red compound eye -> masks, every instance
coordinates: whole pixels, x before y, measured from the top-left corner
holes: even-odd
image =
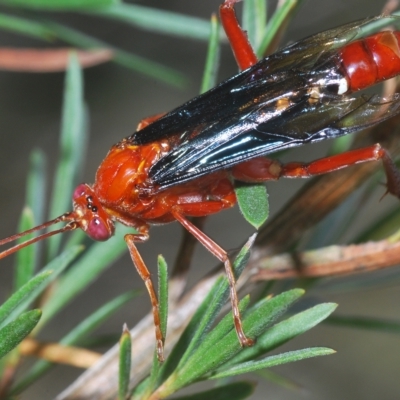
[[[100,241],[105,241],[109,239],[112,235],[108,227],[101,218],[97,217],[95,217],[91,219],[91,220],[86,231],[86,232],[93,240]]]
[[[87,186],[84,184],[79,184],[76,188],[73,193],[72,199],[75,200],[83,195],[87,192]]]

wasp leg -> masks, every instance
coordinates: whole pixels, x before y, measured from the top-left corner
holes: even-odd
[[[143,242],[148,239],[148,235],[142,234],[127,234],[124,238],[127,244],[134,265],[140,276],[144,282],[150,297],[154,322],[157,347],[157,357],[160,362],[164,362],[164,343],[165,339],[162,334],[159,310],[159,304],[155,290],[152,282],[150,273],[136,247],[135,242]]]
[[[363,162],[382,160],[387,180],[387,193],[390,193],[400,198],[400,172],[395,165],[387,151],[378,144],[376,144],[371,146],[350,151],[340,154],[314,161],[307,164],[291,163],[284,165],[282,171],[282,176],[287,177],[305,177],[322,174],[333,171]]]
[[[246,336],[243,330],[242,321],[238,304],[238,299],[235,284],[235,279],[231,263],[225,250],[224,250],[210,238],[189,221],[178,211],[172,210],[171,212],[175,219],[181,223],[185,229],[186,229],[209,251],[219,260],[224,264],[227,277],[229,283],[231,304],[233,315],[235,329],[241,346],[253,346],[254,341]]]
[[[231,167],[231,171],[232,177],[236,180],[244,182],[249,182],[251,183],[268,181],[269,180],[275,180],[279,179],[282,175],[282,164],[278,160],[274,160],[263,157],[258,157]]]
[[[257,63],[258,59],[247,37],[247,34],[242,29],[239,24],[235,13],[234,4],[240,0],[225,0],[225,2],[219,7],[220,17],[224,30],[228,38],[231,47],[240,70],[244,70],[252,66]]]
[[[282,178],[305,178],[331,172],[363,162],[382,160],[387,180],[387,192],[392,194],[400,198],[400,172],[395,165],[387,151],[377,144],[371,146],[346,152],[307,163],[293,162],[282,165],[277,161],[259,157],[241,164],[232,168],[232,174],[235,179],[250,182],[258,182]]]

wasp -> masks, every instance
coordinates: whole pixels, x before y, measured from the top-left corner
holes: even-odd
[[[293,162],[285,164],[265,156],[276,151],[345,135],[373,125],[400,113],[400,96],[396,94],[388,98],[376,96],[353,96],[353,93],[400,74],[400,31],[385,31],[355,40],[364,25],[382,17],[377,17],[351,23],[305,38],[259,61],[238,22],[233,5],[239,0],[226,0],[220,7],[220,18],[241,72],[224,81],[214,88],[164,115],[145,119],[140,123],[136,132],[113,146],[99,167],[93,184],[79,184],[72,196],[73,210],[30,230],[0,241],[1,245],[59,222],[65,222],[64,227],[36,237],[0,253],[2,258],[30,244],[56,234],[80,228],[94,240],[105,241],[113,235],[116,221],[133,228],[137,233],[127,234],[125,238],[132,260],[150,295],[154,320],[158,360],[163,361],[164,338],[161,331],[158,300],[148,270],[135,245],[148,240],[150,225],[177,221],[224,265],[229,285],[234,325],[241,346],[250,346],[255,342],[243,330],[232,268],[227,252],[192,223],[187,217],[204,217],[232,207],[236,204],[234,181],[261,182],[283,178],[303,178],[330,172],[362,162],[382,160],[387,178],[387,191],[400,198],[400,175],[386,150],[378,144],[306,163]]]

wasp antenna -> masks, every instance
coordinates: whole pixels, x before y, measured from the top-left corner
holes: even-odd
[[[20,243],[0,253],[0,259],[4,258],[13,253],[23,248],[39,241],[60,233],[76,229],[79,225],[73,212],[69,212],[62,215],[52,220],[46,222],[40,225],[20,233],[13,235],[2,240],[0,240],[0,246],[18,239],[29,234],[46,228],[59,222],[68,222],[68,224],[61,228],[53,231],[47,232],[34,238],[28,240],[22,243]]]

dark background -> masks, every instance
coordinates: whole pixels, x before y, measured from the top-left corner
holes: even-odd
[[[187,74],[191,82],[187,90],[178,90],[111,63],[85,70],[85,96],[90,112],[90,143],[83,180],[91,184],[97,167],[112,144],[131,134],[141,118],[172,109],[198,93],[206,50],[206,43],[144,32],[116,22],[91,18],[70,13],[59,17],[61,21],[93,34],[119,47],[175,68]],[[276,370],[300,384],[304,389],[299,394],[262,380],[257,387],[254,399],[276,398],[285,399],[395,399],[400,388],[398,376],[399,338],[395,335],[333,327],[324,325],[317,328],[290,343],[286,349],[297,349],[310,346],[327,346],[337,350],[339,354],[284,366]],[[64,73],[32,74],[0,72],[0,238],[14,233],[24,201],[25,182],[30,153],[33,148],[40,148],[47,154],[50,183],[57,155]],[[93,283],[89,291],[78,296],[41,336],[42,340],[56,341],[78,323],[86,315],[108,300],[127,290],[143,287],[128,259],[125,257]],[[380,14],[384,1],[346,0],[338,1],[311,0],[306,2],[291,24],[283,43],[363,17]],[[352,293],[318,292],[319,300],[338,302],[341,315],[378,316],[384,318],[398,319],[400,297],[399,288],[393,285]],[[209,218],[206,229],[224,248],[231,249],[238,247],[253,230],[234,209]],[[172,224],[151,229],[151,240],[139,248],[151,269],[155,266],[157,254],[162,253],[172,265],[180,234],[179,225]],[[53,397],[80,374],[79,370],[60,366],[31,388],[22,399],[45,399]],[[140,3],[205,18],[218,9],[218,0],[189,1],[149,0]],[[125,321],[131,326],[150,309],[147,296],[142,296],[132,302],[100,329],[99,333],[118,333]],[[272,213],[276,212],[300,186],[303,182],[288,181],[269,184],[269,189]],[[11,289],[11,258],[0,263],[0,300],[4,300]],[[203,266],[216,264],[210,256],[200,248],[196,253],[190,280],[194,280],[206,272]],[[0,46],[41,46],[42,43],[0,32]],[[220,80],[235,73],[237,68],[226,44],[222,52]],[[322,156],[324,146],[314,145],[297,153],[300,159],[313,159]],[[378,204],[379,194],[373,204],[372,216],[385,207],[396,205],[395,200],[387,199]]]

